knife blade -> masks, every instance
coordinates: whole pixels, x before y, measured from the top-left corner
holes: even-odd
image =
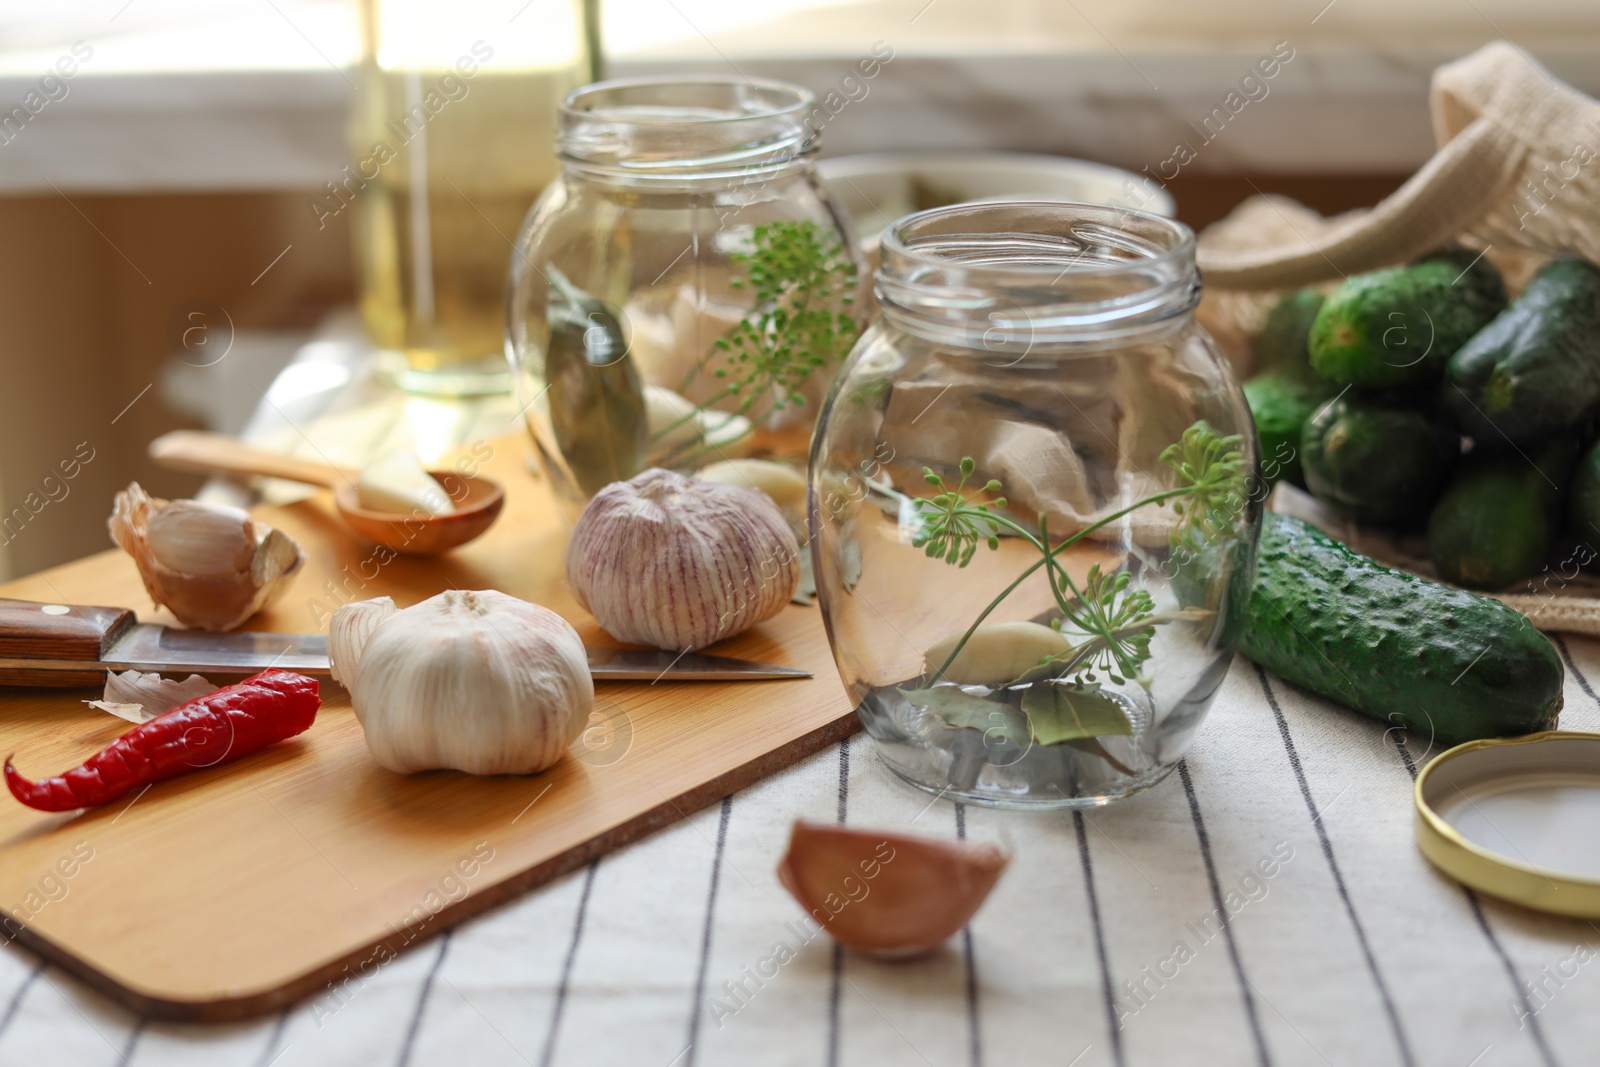
[[[271,667],[322,676],[330,674],[325,635],[260,632],[216,632],[178,629],[133,621],[132,613],[114,609],[55,605],[0,599],[0,684],[5,684],[4,672],[22,672],[16,684],[50,684],[38,672],[74,673],[134,670],[166,674],[247,675]],[[707,653],[586,647],[591,673],[597,681],[736,681],[808,678],[810,671]]]

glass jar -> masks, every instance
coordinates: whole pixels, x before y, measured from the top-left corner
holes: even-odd
[[[512,255],[506,352],[538,455],[559,497],[573,511],[605,485],[653,466],[692,471],[723,460],[761,458],[802,467],[819,402],[862,326],[857,250],[842,213],[830,200],[811,167],[817,122],[809,92],[780,82],[706,77],[689,81],[630,80],[601,83],[572,92],[562,108],[558,146],[564,170],[529,213]]]
[[[1079,807],[1103,804],[1157,783],[1182,757],[1228,669],[1253,575],[1261,492],[1253,491],[1256,449],[1252,420],[1226,360],[1192,315],[1200,294],[1192,233],[1179,222],[1144,213],[1077,203],[969,203],[908,216],[885,232],[876,291],[881,315],[856,346],[826,403],[814,438],[808,498],[818,592],[838,670],[885,764],[921,789],[964,801],[1002,806]]]
[[[528,0],[509,24],[498,0],[361,0],[362,60],[350,114],[351,162],[312,204],[319,226],[351,206],[362,315],[380,376],[407,391],[435,395],[474,395],[506,392],[510,386],[503,356],[505,242],[558,169],[551,145],[560,101],[575,87],[593,79],[593,13],[579,0]]]

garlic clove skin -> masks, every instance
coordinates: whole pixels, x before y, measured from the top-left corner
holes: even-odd
[[[121,672],[108,671],[102,702],[89,702],[98,707],[104,704],[124,706],[133,705],[142,708],[142,717],[130,721],[143,721],[213,692],[219,688],[200,675],[192,673],[182,681],[162,678],[158,673],[130,670]]]
[[[330,619],[327,643],[330,663],[330,674],[335,682],[349,689],[355,680],[362,651],[379,625],[399,611],[391,597],[381,597],[344,605],[337,609]]]
[[[942,679],[961,684],[1002,685],[1010,682],[1048,657],[1063,653],[1071,647],[1070,640],[1052,627],[1028,621],[983,624],[977,628],[942,675]],[[963,636],[959,632],[935,644],[924,653],[924,672],[930,676],[944,664]]]
[[[834,939],[848,947],[878,957],[901,958],[932,952],[965,926],[980,908],[1010,860],[995,844],[930,838],[797,820],[793,825],[789,847],[777,870],[780,881],[802,906]]]
[[[579,600],[611,635],[622,641],[676,651],[701,648],[741,632],[783,610],[795,592],[800,577],[800,546],[776,505],[765,494],[746,488],[694,478],[656,468],[606,487],[592,499],[574,526],[567,552],[567,580]]]
[[[353,684],[348,687],[371,754],[381,766],[401,774],[430,769],[453,769],[475,774],[522,774],[538,772],[555,764],[584,729],[593,705],[593,685],[584,648],[577,631],[556,613],[498,592],[450,590],[381,620],[359,652]]]
[[[265,524],[256,522],[240,509],[188,500],[169,501],[149,496],[136,482],[117,494],[108,526],[113,540],[132,557],[153,603],[167,608],[187,627],[225,631],[237,627],[280,595],[304,564],[305,555],[291,537]]]

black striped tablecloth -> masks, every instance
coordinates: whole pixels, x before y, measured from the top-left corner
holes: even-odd
[[[892,779],[861,735],[407,954],[360,986],[251,1024],[207,1026],[144,1022],[14,948],[0,955],[0,1065],[488,1065],[688,1067],[715,1065],[1044,1065],[1293,1064],[1583,1067],[1600,1061],[1600,932],[1593,924],[1545,917],[1478,896],[1432,871],[1412,844],[1410,784],[1427,751],[1238,660],[1183,767],[1150,793],[1093,813],[1013,814],[934,802]],[[906,963],[874,963],[807,934],[773,870],[794,816],[1002,841],[1016,858],[974,924],[932,957]],[[1600,644],[1570,638],[1561,647],[1569,668],[1563,726],[1600,730]]]

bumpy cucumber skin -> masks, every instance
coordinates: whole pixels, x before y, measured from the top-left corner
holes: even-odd
[[[1286,479],[1296,485],[1305,486],[1300,457],[1304,425],[1320,406],[1333,396],[1332,389],[1303,369],[1298,373],[1281,371],[1257,376],[1241,386],[1256,425],[1260,444],[1260,467],[1263,478],[1271,484]]]
[[[1536,274],[1519,299],[1462,346],[1449,361],[1441,398],[1452,419],[1466,434],[1497,440],[1503,436],[1518,444],[1532,443],[1575,426],[1600,400],[1600,270],[1579,258],[1553,260]]]
[[[1291,293],[1278,302],[1267,314],[1261,331],[1253,344],[1255,372],[1258,376],[1278,371],[1309,371],[1308,339],[1312,324],[1325,299],[1324,295],[1315,289],[1305,288]]]
[[[1392,726],[1398,725],[1443,743],[1522,734],[1555,727],[1563,699],[1563,665],[1553,646],[1523,615],[1497,601],[1387,568],[1349,549],[1301,520],[1270,513],[1265,518],[1258,549],[1256,579],[1240,649],[1246,657],[1293,683]]]
[[[1321,407],[1307,421],[1303,431],[1301,453],[1305,482],[1311,492],[1338,512],[1357,521],[1394,525],[1423,516],[1445,486],[1460,447],[1457,439],[1417,411],[1346,395]]]
[[[1406,267],[1377,271],[1348,278],[1324,303],[1313,324],[1308,343],[1312,369],[1332,383],[1376,390],[1423,388],[1437,381],[1454,353],[1505,307],[1505,293],[1497,274],[1491,276],[1479,267],[1456,284],[1463,270],[1449,257],[1429,259]]]

